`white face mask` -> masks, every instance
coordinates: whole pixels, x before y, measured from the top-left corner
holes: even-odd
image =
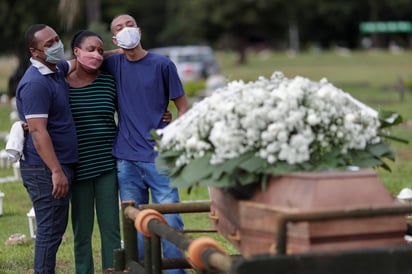
[[[47,57],[46,56],[46,61],[53,64],[56,64],[65,59],[64,52],[64,47],[63,43],[59,40],[59,42],[55,45],[45,50],[44,51]]]
[[[139,43],[140,41],[140,37],[139,28],[133,27],[125,27],[118,33],[117,33],[115,37],[117,41],[117,45],[122,48],[127,49],[132,49],[136,47]]]

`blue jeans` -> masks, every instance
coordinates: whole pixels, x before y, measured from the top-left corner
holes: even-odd
[[[151,195],[152,203],[158,204],[171,203],[179,203],[180,201],[177,189],[170,187],[170,179],[163,173],[159,172],[156,168],[155,163],[142,162],[123,160],[117,160],[118,176],[119,190],[121,201],[127,201],[134,200],[136,206],[149,203],[149,188]],[[182,252],[174,245],[163,239],[162,240],[163,256],[166,258],[179,258],[183,257]],[[164,216],[170,226],[178,230],[183,230],[183,223],[179,214],[165,214]],[[138,232],[138,241],[139,259],[143,258],[143,236]],[[167,270],[166,273],[169,274],[187,273],[183,270],[178,269],[176,270]]]
[[[34,265],[34,274],[44,274],[55,273],[56,258],[56,254],[67,226],[69,209],[70,194],[61,199],[55,199],[52,195],[52,172],[44,165],[30,165],[21,160],[20,167],[23,183],[32,201],[35,213],[37,230],[36,231]],[[72,166],[62,165],[63,170],[67,177],[70,184],[73,176],[73,170]]]

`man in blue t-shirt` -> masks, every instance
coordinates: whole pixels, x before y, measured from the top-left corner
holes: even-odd
[[[140,43],[140,31],[134,18],[129,15],[123,14],[114,18],[111,24],[111,30],[114,36],[113,41],[117,46],[123,49],[124,54],[117,54],[107,57],[103,64],[103,69],[107,70],[115,77],[118,93],[118,132],[114,143],[113,154],[117,159],[118,178],[120,197],[122,201],[131,200],[135,201],[136,205],[149,203],[149,188],[151,193],[153,203],[178,203],[180,199],[176,188],[170,188],[170,179],[165,175],[165,171],[160,172],[156,170],[155,159],[157,155],[154,149],[155,142],[151,136],[151,130],[165,127],[166,125],[162,118],[167,109],[170,99],[176,106],[179,116],[186,112],[188,107],[182,84],[178,76],[175,65],[166,57],[149,52],[143,49]],[[180,250],[167,241],[163,241],[163,253],[165,258],[173,258],[182,257]],[[183,223],[179,214],[165,214],[169,225],[177,229],[183,229]],[[168,270],[167,273],[187,273],[183,270]],[[141,256],[143,250],[139,249]]]
[[[68,86],[65,80],[65,75],[70,69],[69,63],[64,61],[64,49],[59,37],[51,27],[43,24],[38,24],[30,26],[25,34],[25,39],[31,55],[31,65],[27,70],[18,85],[16,95],[16,103],[20,119],[27,123],[28,131],[24,145],[23,156],[19,163],[24,186],[27,190],[32,201],[37,223],[34,263],[34,273],[55,273],[56,255],[68,222],[70,184],[73,174],[73,166],[78,160],[76,130],[71,114],[68,93]]]

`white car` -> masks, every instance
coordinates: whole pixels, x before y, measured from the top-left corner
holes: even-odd
[[[167,47],[162,47],[150,49],[149,51],[167,56],[173,61],[177,68],[178,73],[180,78],[183,82],[200,80],[203,79],[207,79],[211,75],[220,73],[220,67],[217,61],[214,56],[213,51],[209,46],[171,46]]]

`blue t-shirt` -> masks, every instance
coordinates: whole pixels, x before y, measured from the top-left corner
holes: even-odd
[[[21,120],[26,121],[31,118],[47,118],[47,129],[52,141],[57,158],[61,164],[72,164],[78,162],[76,129],[70,109],[68,90],[68,85],[65,80],[65,76],[69,68],[68,62],[62,62],[58,67],[58,71],[53,73],[41,73],[38,68],[32,65],[28,68],[18,85],[16,92],[16,105]],[[24,157],[24,161],[31,165],[44,164],[36,150],[30,133],[28,133],[25,142],[23,151]],[[45,69],[44,64],[42,69]]]
[[[162,120],[163,115],[167,108],[170,100],[180,97],[184,95],[183,87],[174,64],[169,58],[149,52],[145,57],[137,61],[128,61],[124,54],[118,54],[107,57],[103,64],[103,69],[108,71],[115,77],[118,94],[118,130],[113,149],[113,154],[116,158],[135,161],[154,162],[157,154],[154,150],[155,141],[151,137],[151,130],[165,127],[166,125]]]

